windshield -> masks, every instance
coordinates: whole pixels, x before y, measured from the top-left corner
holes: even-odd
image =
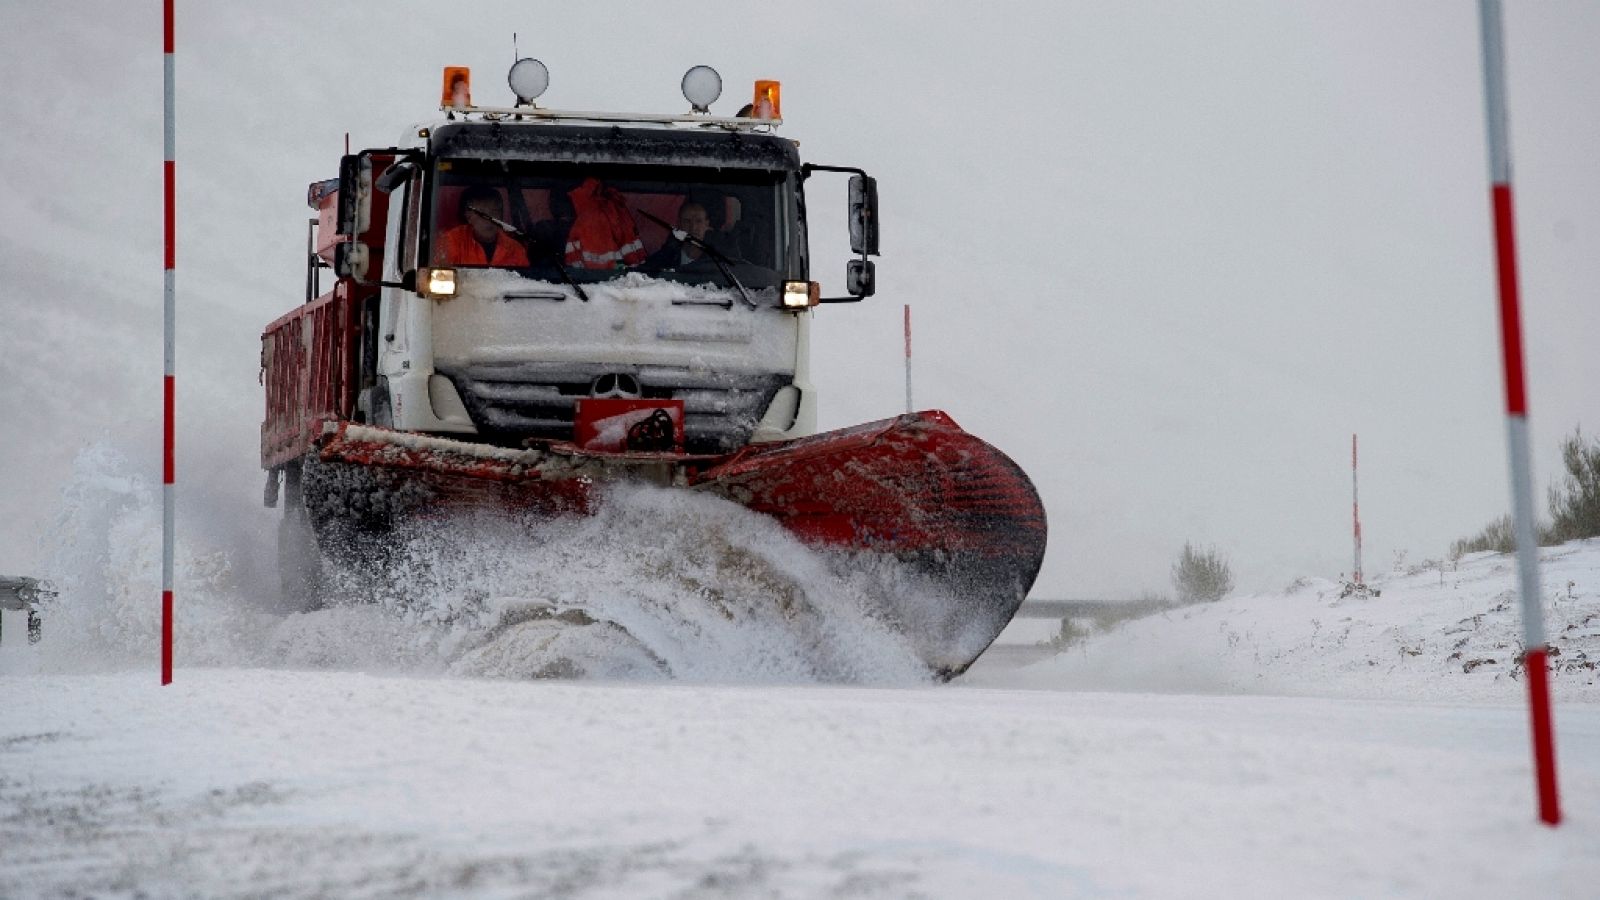
[[[777,287],[795,266],[791,207],[785,201],[786,172],[604,164],[588,165],[449,158],[438,161],[432,191],[428,257],[434,266],[505,268],[547,281],[601,282],[633,272],[685,283],[733,287],[730,277],[749,289]]]

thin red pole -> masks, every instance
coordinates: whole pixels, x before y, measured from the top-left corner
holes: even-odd
[[[1528,679],[1531,727],[1540,820],[1554,827],[1560,822],[1552,716],[1549,691],[1541,591],[1534,528],[1533,492],[1527,424],[1527,404],[1516,265],[1507,106],[1504,78],[1502,15],[1499,0],[1480,0],[1480,9],[1491,188],[1506,399],[1508,444],[1524,633],[1524,664]]]
[[[1352,439],[1353,532],[1354,548],[1353,580],[1356,585],[1364,584],[1362,557],[1362,549],[1361,528],[1359,514],[1357,435],[1353,434]]]
[[[909,304],[904,304],[904,345],[905,367],[906,410],[908,414],[913,412],[911,361],[912,357],[911,322],[911,313]]]
[[[165,252],[164,293],[163,464],[163,529],[161,641],[161,685],[169,685],[173,679],[173,570],[175,458],[175,383],[174,372],[175,328],[175,253],[176,237],[175,218],[174,41],[174,0],[164,0],[163,12],[164,62],[164,230]]]

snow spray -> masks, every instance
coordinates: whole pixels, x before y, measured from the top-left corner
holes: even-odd
[[[592,515],[529,523],[506,515],[456,516],[415,523],[396,535],[381,572],[341,577],[323,609],[285,615],[247,562],[254,548],[226,544],[237,537],[200,528],[176,548],[172,583],[185,595],[185,615],[173,634],[190,667],[283,667],[431,676],[747,683],[927,684],[933,677],[916,652],[915,636],[953,628],[959,642],[962,623],[916,622],[916,609],[954,605],[920,602],[948,588],[898,567],[845,559],[809,548],[771,519],[720,498],[677,490],[618,485]],[[136,671],[150,664],[163,622],[148,598],[162,578],[161,507],[155,486],[118,450],[103,442],[80,451],[46,542],[46,576],[58,590],[44,608],[52,623],[39,644],[0,648],[0,674]]]
[[[932,677],[909,639],[884,612],[900,597],[906,609],[942,585],[917,582],[898,567],[877,568],[810,549],[772,519],[711,495],[636,485],[615,485],[592,514],[529,523],[501,513],[418,522],[398,542],[374,601],[419,624],[452,628],[459,638],[447,665],[455,674],[501,677],[574,677],[757,683],[841,682],[887,684],[925,683]],[[905,632],[923,634],[924,622]]]

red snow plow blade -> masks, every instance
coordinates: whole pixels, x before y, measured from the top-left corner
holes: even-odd
[[[1011,619],[1038,574],[1046,543],[1046,518],[1038,494],[1023,471],[998,449],[967,433],[943,413],[929,410],[788,442],[753,445],[727,455],[694,456],[672,453],[610,453],[587,451],[566,443],[542,443],[522,451],[414,435],[346,423],[330,424],[319,442],[320,467],[362,472],[409,488],[377,492],[425,497],[428,506],[527,510],[552,513],[588,511],[599,483],[627,478],[710,492],[772,517],[812,546],[891,557],[936,580],[951,599],[928,602],[957,608],[934,610],[937,627],[930,627],[926,610],[914,613],[920,629],[962,634],[959,640],[924,635],[924,655],[933,667],[950,675],[965,669]],[[343,501],[337,507],[347,516],[354,508]],[[383,478],[383,470],[403,478]]]

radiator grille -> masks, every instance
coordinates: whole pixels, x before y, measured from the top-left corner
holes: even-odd
[[[793,380],[783,373],[703,373],[675,367],[641,367],[550,365],[521,363],[513,365],[479,365],[456,368],[440,367],[437,371],[452,381],[483,439],[510,447],[529,439],[572,440],[575,401],[591,395],[592,385],[604,374],[625,374],[635,379],[645,399],[675,399],[684,401],[686,450],[691,453],[720,453],[744,447],[778,390]]]

